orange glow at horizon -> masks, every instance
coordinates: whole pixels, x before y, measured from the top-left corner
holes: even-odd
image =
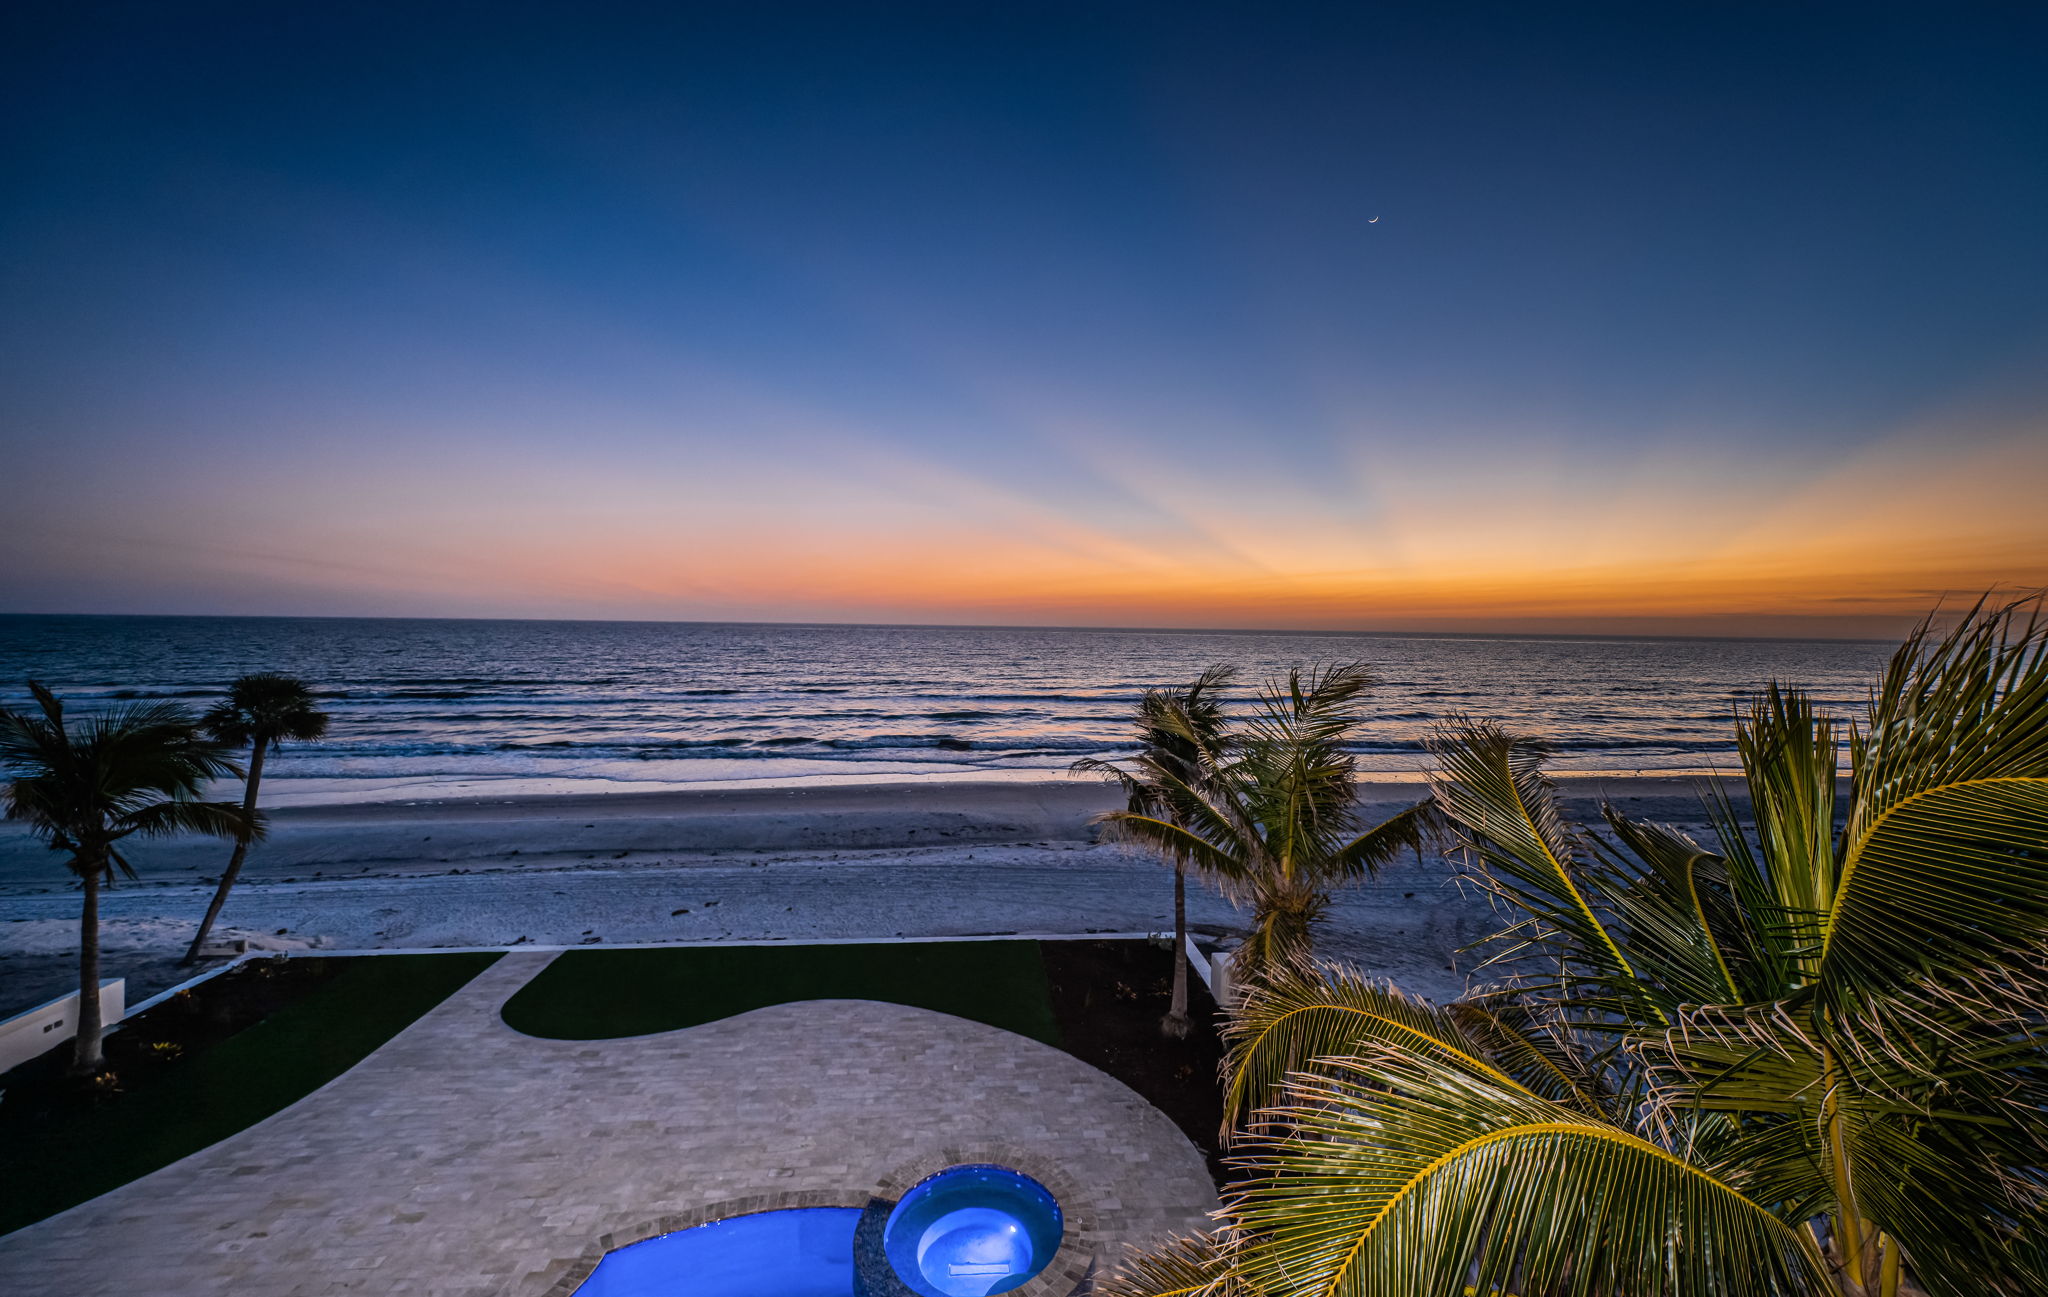
[[[2048,440],[2017,436],[1956,455],[1938,439],[1905,442],[1760,501],[1717,482],[1696,495],[1669,489],[1622,498],[1542,499],[1527,491],[1463,499],[1464,510],[1418,502],[1391,527],[1332,541],[1333,520],[1282,507],[1215,509],[1207,544],[1170,545],[1106,525],[1091,526],[996,490],[946,483],[982,512],[979,527],[928,527],[912,514],[857,535],[829,517],[827,527],[746,528],[684,547],[605,528],[585,546],[529,551],[515,562],[525,582],[620,608],[705,604],[755,612],[777,603],[811,619],[1338,630],[1694,623],[1709,633],[1810,623],[1815,633],[1891,633],[1942,600],[2048,584],[2048,514],[2034,505],[2040,483],[2048,482]]]
[[[1138,446],[1101,436],[1072,472],[1096,477],[1073,489],[1024,484],[824,426],[725,444],[674,465],[607,457],[601,445],[506,461],[432,449],[367,470],[338,459],[321,489],[264,513],[261,491],[112,534],[68,535],[53,568],[121,565],[180,602],[145,610],[700,620],[1083,625],[1199,628],[1893,636],[1942,601],[2048,585],[2047,437],[1978,423],[1964,439],[1939,428],[1903,434],[1798,474],[1664,451],[1629,463],[1497,453],[1460,463],[1458,447],[1382,448],[1349,480],[1310,482],[1284,464],[1250,459],[1218,470],[1144,473]],[[266,538],[261,548],[232,543],[244,531]]]

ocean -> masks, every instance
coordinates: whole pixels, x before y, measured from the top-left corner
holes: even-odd
[[[1424,769],[1423,737],[1432,721],[1463,712],[1549,739],[1560,773],[1680,773],[1732,768],[1732,716],[1748,695],[1772,678],[1801,685],[1838,712],[1860,707],[1891,646],[1869,642],[475,620],[28,616],[0,616],[0,707],[27,702],[26,679],[38,679],[80,709],[123,699],[172,699],[203,709],[240,673],[273,669],[313,681],[333,719],[325,741],[288,746],[267,768],[265,803],[273,805],[544,793],[636,791],[761,781],[788,783],[1050,778],[1078,757],[1127,751],[1128,712],[1144,687],[1186,682],[1211,662],[1238,665],[1241,691],[1289,665],[1362,659],[1382,677],[1358,751],[1361,770],[1390,778]]]

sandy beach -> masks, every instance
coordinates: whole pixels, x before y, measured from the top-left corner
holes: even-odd
[[[224,915],[221,932],[280,948],[351,949],[722,940],[761,940],[1158,930],[1171,928],[1171,877],[1148,857],[1096,841],[1090,817],[1116,803],[1114,790],[1089,781],[937,783],[469,799],[288,808],[273,813],[270,837],[255,850]],[[1339,893],[1322,934],[1322,949],[1434,998],[1459,994],[1474,960],[1457,949],[1490,930],[1486,905],[1457,886],[1444,860],[1398,862],[1374,882]],[[138,881],[121,883],[102,900],[106,977],[127,977],[130,1003],[183,978],[175,963],[227,854],[221,843],[192,839],[136,845]],[[0,827],[0,1012],[13,1012],[74,987],[78,895],[55,857],[17,828]],[[1563,781],[1574,814],[1592,816],[1599,798],[1615,800],[1633,814],[1696,829],[1701,825],[1696,779],[1644,777]],[[1190,924],[1199,935],[1233,934],[1242,920],[1224,900],[1191,888]],[[1362,784],[1366,815],[1385,815],[1421,797],[1420,783]]]

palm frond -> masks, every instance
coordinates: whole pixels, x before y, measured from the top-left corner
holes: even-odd
[[[1103,840],[1143,847],[1170,861],[1177,861],[1226,886],[1246,881],[1243,857],[1187,828],[1153,816],[1124,811],[1110,811],[1095,817]]]
[[[1619,942],[1595,909],[1584,886],[1589,866],[1579,836],[1567,828],[1557,804],[1556,790],[1541,770],[1545,746],[1485,722],[1459,719],[1442,724],[1430,738],[1429,749],[1440,769],[1433,790],[1445,817],[1459,829],[1484,885],[1512,909],[1528,917],[1505,934],[1523,952],[1565,965],[1631,995],[1643,986]]]
[[[1902,801],[1929,790],[1995,778],[2048,772],[2048,648],[2048,622],[2043,619],[2043,596],[2037,595],[1994,608],[1982,599],[1948,632],[1937,637],[1932,615],[1895,651],[1872,699],[1868,729],[1851,734],[1855,799],[1846,834],[1851,843],[1869,836],[1875,823]]]
[[[1465,998],[1444,1006],[1444,1011],[1484,1052],[1485,1056],[1522,1086],[1544,1098],[1579,1111],[1615,1120],[1624,1114],[1628,1106],[1608,1082],[1609,1050],[1591,1051],[1557,1017],[1522,995],[1504,995]]]
[[[120,865],[110,853],[113,842],[130,835],[191,830],[215,832],[221,818],[197,797],[208,780],[240,773],[226,749],[197,737],[190,713],[172,703],[145,703],[116,707],[72,719],[50,691],[32,682],[41,716],[0,712],[0,769],[13,776],[4,789],[6,817],[23,822],[53,847],[73,854],[72,868],[94,876]]]
[[[1606,889],[1603,898],[1626,930],[1625,948],[1643,978],[1655,981],[1670,1000],[1677,1003],[1735,1003],[1770,993],[1756,974],[1758,938],[1734,895],[1725,860],[1669,826],[1633,820],[1607,805],[1602,812],[1617,841],[1627,849],[1632,863],[1610,862],[1615,873],[1627,875],[1625,885]]]
[[[2010,1128],[1945,1120],[1916,1120],[1854,1104],[1845,1109],[1852,1163],[1862,1172],[1856,1178],[1859,1205],[1873,1224],[1901,1244],[1915,1281],[1935,1297],[2034,1297],[2048,1291],[2048,1253],[2041,1244],[2048,1231],[2048,1188],[2037,1171],[2013,1174],[2010,1149],[1986,1154]],[[2039,1148],[2020,1154],[2039,1163]]]
[[[28,680],[27,686],[41,711],[45,722],[61,732],[65,724],[63,704],[52,691],[38,681]]]
[[[1817,714],[1806,694],[1771,683],[1751,705],[1748,716],[1737,725],[1736,742],[1749,793],[1754,827],[1776,900],[1773,938],[1794,964],[1811,971],[1821,939],[1820,918],[1831,902],[1839,867],[1833,847],[1839,739],[1832,719]]]
[[[1363,698],[1375,678],[1362,663],[1345,663],[1293,670],[1268,685],[1261,695],[1258,712],[1245,723],[1232,784],[1240,793],[1246,818],[1257,825],[1269,869],[1284,876],[1324,874],[1339,848],[1353,837],[1356,760],[1344,743],[1364,719]]]
[[[112,826],[116,837],[156,838],[185,833],[194,833],[223,838],[235,838],[245,833],[252,840],[259,840],[267,834],[268,819],[260,812],[245,817],[240,806],[233,803],[182,799],[172,799],[151,803],[123,816]]]
[[[1352,879],[1374,875],[1378,869],[1404,851],[1420,853],[1433,841],[1441,826],[1441,815],[1433,799],[1404,809],[1330,852],[1328,864],[1319,872],[1333,879]]]
[[[1495,1084],[1431,1053],[1385,1053],[1325,1061],[1289,1080],[1286,1106],[1264,1115],[1288,1132],[1240,1164],[1253,1174],[1231,1194],[1225,1213],[1243,1240],[1232,1264],[1255,1284],[1278,1291],[1332,1297],[1432,1297],[1460,1291],[1610,1293],[1657,1297],[1713,1293],[1723,1297],[1816,1297],[1836,1291],[1810,1235],[1721,1180],[1637,1135],[1511,1087]]]
[[[1100,1297],[1259,1297],[1254,1289],[1234,1273],[1229,1266],[1227,1243],[1218,1235],[1175,1238],[1162,1245],[1125,1258],[1110,1277],[1097,1283],[1092,1291]]]
[[[2040,1120],[2048,1099],[2038,1042],[2023,1034],[1973,1039],[1930,1064],[1908,1067],[1880,1056],[1862,1059],[1835,1054],[1813,1011],[1778,1004],[1741,1009],[1700,1008],[1687,1013],[1661,1043],[1642,1043],[1658,1081],[1651,1108],[1678,1128],[1703,1114],[1728,1116],[1742,1131],[1721,1155],[1720,1172],[1751,1196],[1808,1216],[1840,1211],[1829,1139],[1838,1139],[1859,1215],[1904,1244],[1921,1285],[1938,1292],[2025,1292],[1993,1283],[2003,1257],[2031,1223],[2048,1218],[2048,1184],[2006,1168],[2039,1166],[2048,1154]]]
[[[2008,1017],[2010,1008],[2039,1003],[2048,991],[2048,775],[1982,779],[1926,791],[1897,804],[1850,844],[1839,896],[1829,918],[1817,981],[1825,997],[1845,1014],[1872,1009],[1880,999],[1939,997],[1980,1005],[1993,1017]]]
[[[2048,633],[2037,600],[1988,613],[1980,607],[1939,642],[1929,643],[1925,628],[1895,656],[1874,701],[1869,734],[1856,738],[1856,796],[1842,848],[1839,879],[1822,919],[1815,983],[1835,1026],[1854,1038],[1855,1048],[1896,1051],[1916,1034],[1897,1029],[1907,1019],[1928,1026],[1937,1004],[1992,1025],[2037,1021],[2048,998]]]
[[[330,718],[318,709],[316,696],[304,680],[275,672],[259,672],[241,676],[231,684],[227,699],[208,709],[199,726],[217,741],[240,748],[259,743],[273,748],[286,739],[309,741],[324,736]]]
[[[1760,857],[1727,789],[1716,781],[1701,787],[1702,807],[1713,831],[1723,872],[1752,941],[1748,949],[1754,986],[1745,978],[1746,999],[1772,999],[1804,980],[1805,962],[1811,958],[1811,931],[1806,914],[1790,915],[1780,899],[1771,871]]]
[[[1429,1052],[1506,1087],[1521,1083],[1488,1059],[1485,1048],[1469,1036],[1453,1014],[1407,995],[1391,984],[1344,965],[1292,961],[1275,964],[1249,989],[1222,1029],[1227,1049],[1224,1065],[1224,1115],[1228,1125],[1242,1125],[1255,1110],[1277,1103],[1287,1077],[1318,1059],[1391,1046]]]

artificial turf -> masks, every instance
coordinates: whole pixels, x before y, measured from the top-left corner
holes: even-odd
[[[306,996],[220,1042],[179,1061],[143,1088],[95,1102],[37,1107],[0,1101],[0,1233],[12,1231],[138,1178],[255,1124],[337,1077],[480,973],[497,954],[464,954],[365,956]]]
[[[509,999],[502,1016],[513,1029],[539,1037],[582,1040],[641,1035],[693,1026],[780,1003],[821,999],[859,999],[898,1003],[979,1021],[1053,1045],[1061,1043],[1039,942],[1005,941],[838,945],[686,947],[569,951]]]

